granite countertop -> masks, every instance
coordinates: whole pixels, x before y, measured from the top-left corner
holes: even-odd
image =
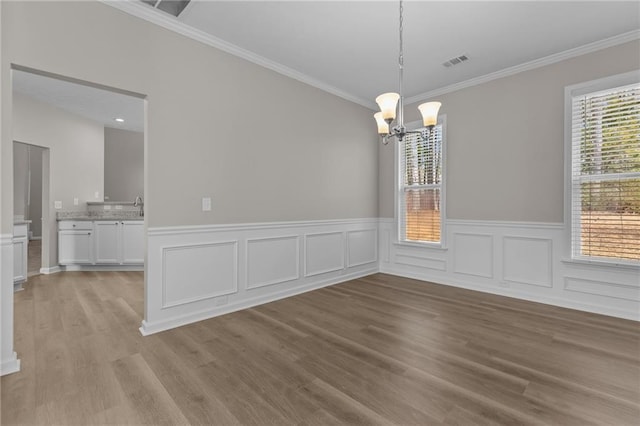
[[[57,221],[66,220],[81,220],[85,221],[104,220],[137,220],[141,221],[145,218],[139,215],[139,211],[100,211],[96,212],[92,211],[77,211],[57,212],[56,217]]]

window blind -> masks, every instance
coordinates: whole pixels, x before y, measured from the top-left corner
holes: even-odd
[[[640,83],[627,86],[572,97],[572,198],[571,202],[572,218],[572,248],[574,258],[595,257],[636,262],[640,261]]]
[[[401,183],[400,193],[401,239],[408,241],[441,242],[441,200],[443,159],[442,142],[442,125],[438,125],[433,128],[428,139],[424,140],[417,134],[408,134],[400,144],[400,159]]]

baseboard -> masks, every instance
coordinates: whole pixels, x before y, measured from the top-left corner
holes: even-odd
[[[206,320],[211,318],[279,300],[322,288],[370,275],[378,272],[377,264],[376,267],[341,276],[336,278],[323,280],[299,287],[276,293],[269,294],[265,296],[242,300],[234,304],[208,309],[169,319],[152,323],[143,320],[139,330],[142,335],[146,336],[178,327],[199,321]]]
[[[20,371],[20,361],[17,357],[17,353],[13,352],[12,356],[8,359],[4,360],[0,363],[0,376],[3,376],[9,374],[15,373]]]
[[[459,288],[523,300],[570,309],[637,321],[640,321],[640,312],[634,311],[629,311],[607,306],[577,302],[561,298],[550,297],[545,295],[528,293],[515,290],[483,286],[473,282],[449,278],[443,279],[433,278],[435,279],[427,278],[422,274],[413,272],[397,267],[382,266],[379,272],[391,275],[413,279],[436,284]]]
[[[40,269],[40,273],[43,274],[47,275],[50,274],[58,273],[63,271],[59,265],[56,265],[56,266],[44,268],[44,267]]]
[[[97,272],[102,271],[144,271],[144,265],[67,265],[65,266],[59,266],[60,271],[68,272],[89,271]]]

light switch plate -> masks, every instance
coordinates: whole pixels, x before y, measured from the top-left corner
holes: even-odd
[[[54,208],[57,209],[62,209],[62,201],[54,201]]]
[[[202,200],[202,211],[211,211],[211,198],[209,197],[203,197]]]
[[[74,198],[73,203],[74,201],[74,205],[77,205],[75,206],[79,205],[79,200],[78,198]]]
[[[94,194],[95,199],[99,199],[100,195],[99,197],[99,191],[96,191]]]

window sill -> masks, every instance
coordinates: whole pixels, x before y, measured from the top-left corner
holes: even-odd
[[[600,260],[594,259],[570,258],[572,259],[563,259],[562,261],[564,264],[576,266],[585,266],[601,268],[606,268],[619,270],[622,269],[632,271],[636,271],[640,272],[640,263],[621,262]]]
[[[400,241],[393,241],[393,245],[400,247],[409,247],[416,248],[427,249],[435,251],[448,251],[448,249],[441,243],[418,242]]]

